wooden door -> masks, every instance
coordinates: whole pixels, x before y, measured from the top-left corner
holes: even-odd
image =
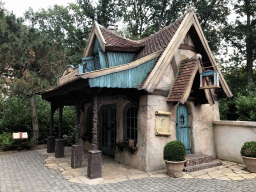
[[[186,147],[187,151],[187,154],[190,154],[191,152],[190,135],[190,130],[189,115],[188,111],[185,105],[181,104],[179,104],[177,109],[176,126],[176,132],[177,140],[181,141]]]
[[[100,137],[100,148],[104,154],[110,155],[113,156],[115,155],[116,143],[116,110],[115,106],[111,105],[106,105],[101,108],[100,115],[100,128],[101,132]]]

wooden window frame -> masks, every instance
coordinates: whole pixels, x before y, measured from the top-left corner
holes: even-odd
[[[138,139],[138,108],[135,104],[131,103],[129,103],[125,106],[123,114],[124,122],[124,140],[134,140],[135,145],[136,144]],[[130,136],[128,139],[127,132],[127,113],[130,108],[135,108],[136,111],[136,115],[134,115],[136,119],[136,123],[134,123],[135,127],[134,125],[134,134],[132,138],[131,133],[131,129],[130,131]],[[135,138],[135,134],[137,134],[136,136]],[[131,124],[131,119],[130,122]],[[128,128],[130,129],[132,128]],[[134,117],[133,118],[134,120]]]

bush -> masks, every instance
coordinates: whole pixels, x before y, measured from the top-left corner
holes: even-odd
[[[256,158],[256,141],[252,141],[248,142],[245,142],[243,146],[242,147],[240,152],[242,156],[251,157],[252,157]]]
[[[33,132],[31,112],[29,101],[27,97],[18,96],[20,97],[10,97],[6,100],[0,99],[0,135],[4,132],[10,133],[17,132],[27,132],[29,137],[32,138]],[[38,143],[45,143],[50,132],[50,118],[51,112],[50,103],[44,100],[42,100],[41,96],[36,95],[34,99],[35,99],[36,111],[38,120],[39,132],[39,139]],[[62,133],[72,137],[75,133],[75,112],[74,107],[65,106],[63,112],[63,122]],[[58,136],[58,132],[59,114],[57,109],[54,115],[54,136]]]
[[[14,140],[12,138],[12,134],[10,133],[3,132],[5,133],[1,134],[0,135],[0,144],[3,150],[12,150],[13,148]]]
[[[176,140],[175,141],[171,141],[166,144],[164,148],[164,160],[171,161],[184,161],[186,157],[186,148],[184,144],[180,141]]]

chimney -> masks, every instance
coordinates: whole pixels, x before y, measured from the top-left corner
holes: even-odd
[[[116,33],[116,27],[115,26],[111,24],[111,25],[108,26],[107,29],[112,32]]]

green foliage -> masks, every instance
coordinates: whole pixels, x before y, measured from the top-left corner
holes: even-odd
[[[229,67],[231,68],[226,68],[226,70],[224,73],[225,80],[226,80],[233,94],[233,98],[228,98],[222,99],[219,101],[219,105],[220,115],[221,120],[236,120],[251,121],[255,121],[256,116],[256,112],[254,109],[255,105],[256,93],[256,85],[253,83],[247,85],[247,81],[246,68],[244,67]],[[256,77],[254,74],[253,78],[253,82],[256,82]]]
[[[12,133],[13,132],[27,132],[30,134],[32,131],[31,123],[32,124],[30,108],[29,109],[29,104],[28,100],[24,97],[12,97],[7,99],[6,98],[5,109],[2,117],[0,120],[0,134],[4,132]]]
[[[171,141],[166,144],[163,151],[164,157],[163,155],[164,160],[171,161],[184,161],[186,156],[186,148],[184,144],[180,141],[176,140],[175,141]]]
[[[252,141],[248,142],[245,142],[243,146],[242,147],[240,152],[242,156],[251,157],[252,157],[256,158],[256,141]]]
[[[12,138],[12,134],[11,133],[3,132],[4,133],[0,134],[0,146],[1,146],[3,150],[7,150],[11,149],[11,146],[14,142]]]
[[[256,85],[252,83],[246,87],[246,91],[245,94],[239,94],[235,99],[237,110],[237,114],[239,114],[239,118],[237,119],[244,121],[256,121]]]
[[[46,9],[42,9],[38,12],[34,12],[31,8],[26,12],[25,16],[27,21],[31,23],[31,26],[39,28],[40,33],[47,36],[50,40],[54,40],[55,44],[63,51],[58,55],[62,57],[60,62],[63,62],[65,66],[68,64],[74,64],[72,65],[80,64],[84,48],[85,48],[87,39],[90,31],[90,27],[92,22],[88,20],[85,16],[86,14],[82,8],[75,4],[70,3],[67,7],[55,5]]]
[[[4,132],[12,133],[15,132],[28,132],[29,138],[31,138],[33,133],[32,124],[31,111],[28,99],[27,97],[12,97],[5,100],[5,109],[3,112],[2,118],[0,118],[0,134]],[[35,101],[37,112],[39,128],[39,143],[45,143],[50,131],[50,113],[51,115],[50,103],[46,101],[41,99],[41,96],[36,96]],[[64,107],[63,114],[63,134],[71,136],[74,134],[75,126],[75,110],[71,107]],[[54,133],[56,137],[58,134],[58,126],[59,118],[58,111],[56,111],[54,117]]]
[[[2,132],[4,133],[0,134],[0,145],[2,149],[6,151],[11,150],[17,149],[19,150],[28,149],[32,149],[33,147],[34,142],[33,139],[29,140],[13,140],[12,137],[12,133]]]

